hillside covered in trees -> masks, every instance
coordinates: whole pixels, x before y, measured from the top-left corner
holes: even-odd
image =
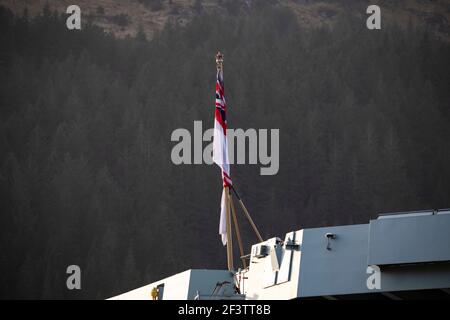
[[[303,28],[289,9],[262,7],[245,14],[216,16],[206,13],[200,14],[184,28],[169,24],[149,42],[141,32],[135,38],[117,39],[96,27],[87,25],[80,31],[69,31],[65,26],[65,17],[46,9],[37,17],[15,16],[8,9],[0,8],[0,249],[0,298],[105,298],[189,268],[226,268],[226,255],[218,234],[221,181],[218,167],[206,165],[173,165],[170,156],[174,143],[170,141],[172,131],[178,128],[193,130],[193,120],[202,120],[204,125],[213,123],[215,72],[214,54],[220,49],[225,55],[225,78],[229,128],[280,128],[280,166],[277,176],[261,176],[256,165],[232,165],[233,179],[265,238],[283,235],[289,231],[307,227],[363,223],[383,212],[450,207],[450,60],[450,44],[435,39],[425,29],[384,24],[382,30],[370,31],[365,26],[365,18],[341,15],[333,27]],[[66,289],[67,265],[80,265],[82,272],[82,289],[70,291]],[[256,240],[243,218],[241,224],[247,249]]]
[[[306,27],[312,26],[316,27],[324,25],[333,26],[339,19],[340,14],[345,13],[353,17],[359,17],[364,16],[369,5],[379,5],[382,9],[383,22],[394,21],[401,25],[411,24],[421,26],[426,26],[433,35],[446,41],[450,41],[450,13],[449,0],[345,0],[125,0],[77,0],[76,4],[81,8],[83,19],[120,38],[136,35],[141,29],[149,39],[162,30],[167,23],[184,26],[200,14],[221,15],[225,13],[233,15],[249,13],[261,6],[278,9],[287,8],[291,10],[299,23]],[[75,3],[71,0],[0,0],[0,5],[7,7],[16,13],[21,14],[26,9],[31,17],[41,14],[43,6],[48,5],[50,9],[62,13],[66,13],[67,7]]]

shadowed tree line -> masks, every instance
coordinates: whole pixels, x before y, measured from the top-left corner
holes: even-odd
[[[69,31],[65,26],[65,17],[46,9],[37,17],[17,16],[0,7],[0,252],[0,285],[2,298],[105,298],[189,268],[226,268],[226,255],[218,234],[221,181],[218,167],[203,165],[173,165],[170,158],[172,146],[171,133],[175,128],[186,128],[193,132],[193,120],[202,120],[205,128],[213,124],[215,74],[214,54],[219,49],[225,53],[225,79],[229,126],[233,128],[280,128],[280,170],[276,176],[260,176],[257,165],[233,165],[231,174],[247,206],[265,237],[282,236],[289,231],[307,227],[367,222],[381,212],[446,207],[450,205],[449,44],[434,40],[426,30],[385,24],[380,31],[367,31],[364,19],[341,17],[333,27],[304,28],[288,9],[263,7],[234,16],[226,14],[219,17],[203,14],[183,28],[170,24],[150,42],[143,36],[119,40],[95,27],[83,24],[83,31]],[[80,265],[82,272],[81,291],[66,290],[66,267],[72,264]],[[247,250],[256,240],[245,220],[240,219]]]

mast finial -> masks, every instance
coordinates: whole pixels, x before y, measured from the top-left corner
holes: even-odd
[[[216,61],[217,70],[219,70],[217,71],[223,70],[223,54],[219,51],[218,51],[215,57]]]

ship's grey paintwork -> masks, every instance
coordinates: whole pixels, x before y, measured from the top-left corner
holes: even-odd
[[[443,294],[450,293],[450,218],[450,209],[438,211],[428,211],[382,215],[366,224],[305,229],[287,233],[283,241],[278,238],[272,238],[252,246],[250,262],[249,267],[234,274],[224,270],[189,270],[184,272],[118,296],[112,299],[149,299],[152,288],[165,284],[163,299],[288,299],[318,297],[338,297],[373,293],[378,294],[383,293],[385,297],[396,298],[399,292],[420,292],[425,289],[436,289]],[[233,282],[234,279],[240,279],[241,295],[235,294],[232,286],[226,285],[215,291],[217,284],[224,281]],[[368,278],[373,276],[373,270],[379,270],[379,287],[368,285]]]
[[[434,261],[450,261],[450,214],[432,214],[421,216],[408,216],[386,219],[378,219],[370,221],[369,229],[368,265],[390,265],[427,262]]]

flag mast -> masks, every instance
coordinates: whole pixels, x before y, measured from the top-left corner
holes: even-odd
[[[234,270],[233,255],[232,232],[232,217],[234,225],[242,262],[244,268],[247,268],[239,226],[233,201],[230,191],[230,188],[236,197],[245,215],[253,229],[259,241],[263,242],[261,235],[243,202],[233,185],[230,176],[230,168],[228,156],[227,131],[226,110],[226,106],[224,94],[223,73],[223,54],[219,51],[215,56],[217,72],[216,93],[216,103],[213,150],[213,161],[218,164],[222,171],[223,187],[221,206],[221,215],[219,227],[219,233],[221,234],[223,244],[227,246],[227,263],[229,272]]]
[[[223,191],[222,198],[223,204],[225,208],[226,220],[226,236],[227,258],[227,263],[229,272],[234,270],[233,257],[232,234],[230,206],[230,201],[229,184],[224,177]],[[215,55],[218,79],[222,78],[223,74],[223,55],[220,51]],[[221,166],[229,164],[224,162],[228,163],[227,154],[225,155],[226,161],[225,162],[223,157],[222,158],[222,163],[220,163]],[[224,176],[224,170],[222,166],[222,175]],[[221,99],[223,101],[223,105],[225,105],[223,96]],[[226,118],[222,120],[226,124]],[[224,134],[226,137],[226,126]],[[223,91],[223,88],[218,89]],[[227,148],[227,145],[224,147]],[[217,86],[216,91],[217,93]]]
[[[228,269],[229,271],[233,271],[234,269],[232,241],[232,233],[230,207],[230,199],[229,188],[227,185],[224,189],[226,199],[225,201],[226,209],[226,213],[227,235],[227,261]]]

